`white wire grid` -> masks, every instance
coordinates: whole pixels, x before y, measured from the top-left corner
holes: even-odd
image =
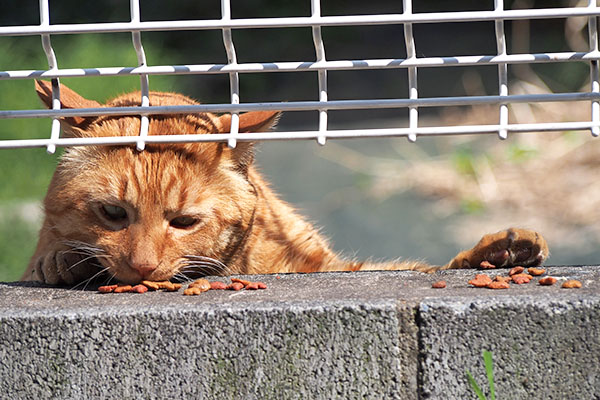
[[[494,9],[489,11],[413,13],[412,0],[403,0],[403,14],[322,16],[320,0],[311,0],[311,16],[304,17],[232,19],[230,0],[221,0],[221,19],[160,21],[141,21],[139,0],[130,0],[131,22],[79,24],[50,24],[48,0],[40,0],[40,25],[0,27],[0,36],[40,35],[48,61],[48,70],[0,71],[0,80],[52,78],[52,110],[0,110],[0,118],[52,118],[51,133],[49,139],[0,140],[0,148],[45,147],[50,154],[59,146],[124,144],[133,143],[142,151],[147,143],[221,141],[234,148],[238,141],[313,139],[324,145],[328,138],[403,136],[414,142],[420,136],[496,133],[503,139],[511,132],[534,132],[576,130],[588,130],[596,137],[600,132],[600,88],[598,64],[599,59],[597,18],[600,14],[596,0],[588,0],[587,7],[570,7],[543,9],[504,10],[504,0],[494,0]],[[584,52],[566,52],[523,54],[507,54],[504,20],[563,18],[588,17],[589,50]],[[138,67],[60,69],[51,42],[51,34],[130,32],[137,57]],[[221,30],[228,64],[167,65],[148,67],[141,39],[141,31]],[[413,32],[413,24],[494,20],[497,55],[438,57],[417,57]],[[339,26],[390,25],[403,24],[407,58],[326,61],[321,27]],[[232,36],[232,29],[311,27],[316,57],[315,61],[238,63]],[[140,75],[141,98],[139,107],[60,109],[59,77]],[[508,64],[586,61],[590,64],[591,83],[589,91],[568,93],[509,95]],[[149,75],[182,75],[186,74],[229,74],[231,103],[157,107],[149,105]],[[444,67],[494,65],[498,67],[498,95],[420,98],[417,86],[418,67]],[[360,70],[408,69],[408,98],[384,99],[328,100],[327,72],[334,70]],[[240,103],[239,75],[244,73],[314,71],[318,74],[319,101]],[[149,115],[195,113],[200,112],[232,113],[231,133],[206,135],[148,135]],[[141,129],[138,137],[60,138],[59,117],[94,116],[99,115],[138,115],[141,119]],[[294,111],[311,110],[320,112],[318,130],[238,134],[240,111],[269,110]],[[590,103],[590,120],[569,122],[508,123],[508,105],[519,103],[565,102],[586,101]],[[381,108],[404,108],[409,110],[409,127],[335,130],[328,129],[328,110],[380,109]],[[480,125],[419,127],[419,108],[429,107],[476,105],[498,105],[499,119],[497,124]]]

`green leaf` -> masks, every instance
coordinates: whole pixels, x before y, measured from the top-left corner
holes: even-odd
[[[471,386],[473,390],[477,395],[480,400],[486,400],[486,398],[481,389],[468,370],[466,372],[468,381]]]
[[[495,390],[493,372],[493,364],[492,353],[487,350],[483,352],[484,363],[490,391],[490,400],[495,400]]]

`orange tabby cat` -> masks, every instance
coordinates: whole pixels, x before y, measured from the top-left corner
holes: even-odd
[[[133,145],[72,147],[65,150],[50,185],[44,203],[45,217],[37,248],[24,275],[23,280],[36,280],[52,284],[73,284],[104,275],[126,283],[136,283],[144,279],[153,280],[183,279],[193,274],[244,274],[384,269],[430,271],[438,269],[478,267],[484,259],[500,266],[541,264],[548,255],[547,243],[538,233],[529,230],[511,229],[486,236],[472,249],[460,253],[445,266],[435,267],[419,262],[361,263],[345,260],[333,252],[324,238],[287,204],[277,197],[253,166],[252,143],[240,142],[234,150],[221,143],[149,144],[145,151],[137,151]],[[194,114],[150,117],[149,135],[168,134],[205,134],[229,132],[231,115]],[[63,118],[62,124],[65,134],[71,137],[133,136],[140,131],[140,117],[118,117],[101,116]],[[279,114],[275,112],[250,112],[240,115],[240,132],[265,131],[275,124]],[[67,87],[61,86],[62,108],[101,107],[99,103],[85,99]],[[153,92],[150,96],[151,106],[198,104],[179,94]],[[139,92],[121,96],[107,103],[108,107],[139,105]],[[36,84],[37,93],[47,106],[51,106],[51,84],[39,80]]]

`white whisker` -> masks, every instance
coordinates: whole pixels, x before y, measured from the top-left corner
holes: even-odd
[[[230,275],[234,272],[228,267],[221,263],[217,264],[211,262],[199,261],[185,261],[184,267],[180,270],[186,272],[201,272],[206,273],[223,276],[224,275]]]
[[[79,283],[71,288],[71,290],[75,290],[77,288],[82,285],[84,285],[85,286],[81,289],[83,290],[87,290],[86,289],[89,284],[89,283],[102,274],[108,271],[109,269],[107,266],[99,271],[91,277]]]
[[[72,265],[67,268],[67,271],[69,271],[79,265],[91,259],[95,259],[96,257],[95,255],[91,255],[89,256],[84,258]]]
[[[222,267],[223,269],[227,269],[228,267],[223,263],[219,260],[209,257],[205,256],[191,255],[185,255],[184,257],[189,259],[192,260],[196,260],[210,262],[214,263]]]
[[[172,277],[180,283],[185,283],[193,281],[193,279],[185,275],[185,273],[179,272],[178,272]]]

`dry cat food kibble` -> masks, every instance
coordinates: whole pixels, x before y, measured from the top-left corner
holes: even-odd
[[[164,289],[168,291],[178,291],[182,286],[181,284],[173,283],[166,281],[159,282],[147,281],[142,281],[142,283],[134,286],[128,285],[118,285],[116,284],[112,285],[100,286],[97,290],[101,293],[146,293],[149,289],[154,290],[159,290]]]
[[[533,278],[531,275],[523,273],[519,273],[512,276],[512,281],[517,284],[525,284],[530,282]]]
[[[210,289],[213,290],[223,290],[227,288],[227,284],[224,283],[219,281],[214,281],[210,283]]]
[[[199,279],[189,284],[188,288],[197,288],[201,290],[202,292],[207,291],[211,289],[211,284],[208,280],[204,279]]]
[[[512,277],[508,276],[503,276],[497,275],[494,279],[494,281],[499,282],[503,282],[510,283],[510,282],[512,279]]]
[[[564,288],[580,288],[582,287],[582,283],[580,281],[576,280],[568,280],[564,282],[561,287]]]
[[[232,283],[228,285],[219,281],[210,282],[205,279],[199,279],[190,283],[183,293],[185,295],[198,295],[209,290],[223,290],[227,289],[236,291],[244,289],[249,290],[267,289],[267,285],[262,282],[253,282],[244,280],[237,278],[231,278]],[[119,284],[100,286],[97,292],[104,293],[144,293],[149,290],[163,290],[175,292],[182,288],[182,284],[174,283],[167,281],[160,281],[158,282],[145,280],[140,284],[134,286],[128,285],[117,285]]]
[[[244,285],[240,282],[234,282],[232,283],[226,287],[227,290],[231,290],[238,291],[243,289],[244,287]]]
[[[198,287],[187,287],[183,292],[184,295],[189,296],[194,295],[198,295],[204,292],[205,291]]]
[[[209,290],[229,290],[238,291],[243,289],[248,290],[253,290],[266,289],[267,285],[262,282],[254,282],[236,278],[231,278],[231,283],[228,285],[220,281],[210,282],[204,279],[200,279],[191,283],[188,288],[184,292],[185,295],[198,295]]]
[[[231,282],[234,283],[241,283],[244,287],[251,283],[250,281],[244,280],[237,278],[231,278]]]
[[[132,286],[130,285],[122,285],[124,286],[119,286],[116,288],[115,288],[113,292],[116,293],[123,293],[130,292],[132,288]]]
[[[159,282],[145,280],[140,283],[152,290],[159,290],[163,289],[167,291],[177,291],[181,289],[182,285],[178,283],[173,283],[169,281],[157,281]]]
[[[445,288],[446,286],[446,282],[444,281],[437,281],[432,284],[432,288],[441,289]]]
[[[468,283],[476,287],[487,287],[488,284],[492,282],[492,280],[488,275],[484,274],[477,274],[474,279],[470,280]]]
[[[133,286],[130,291],[136,293],[145,293],[148,291],[148,287],[144,285],[140,284]]]
[[[211,284],[208,280],[204,279],[199,279],[189,284],[190,285],[184,290],[183,294],[186,295],[198,295],[211,289]]]
[[[98,291],[102,293],[110,293],[114,291],[118,286],[118,285],[114,284],[116,285],[112,285],[100,286],[98,289]]]
[[[253,290],[266,289],[266,284],[265,284],[262,282],[249,282],[249,284],[245,286],[245,289],[248,290]]]
[[[527,268],[528,273],[524,273],[525,268],[521,266],[517,266],[512,268],[509,272],[509,276],[504,276],[498,275],[492,280],[487,274],[478,274],[472,279],[468,283],[478,288],[485,287],[492,289],[506,289],[510,288],[510,283],[512,282],[519,285],[528,283],[536,277],[546,273],[546,269],[534,267]],[[557,278],[550,276],[540,277],[538,283],[542,286],[552,286],[557,282]],[[582,284],[579,280],[566,280],[562,285],[562,288],[581,288]]]
[[[524,271],[524,267],[520,266],[515,266],[517,267],[513,267],[509,272],[510,277],[511,276],[522,273]]]
[[[539,280],[539,284],[545,286],[550,286],[555,284],[557,280],[556,278],[549,276],[542,278]]]
[[[485,260],[480,263],[480,268],[485,269],[495,269],[496,267],[496,266],[488,261]]]
[[[547,271],[544,269],[531,267],[527,269],[527,271],[530,275],[537,276],[542,275]]]
[[[501,280],[497,280],[490,282],[486,287],[490,289],[509,289],[510,286],[508,282]]]

